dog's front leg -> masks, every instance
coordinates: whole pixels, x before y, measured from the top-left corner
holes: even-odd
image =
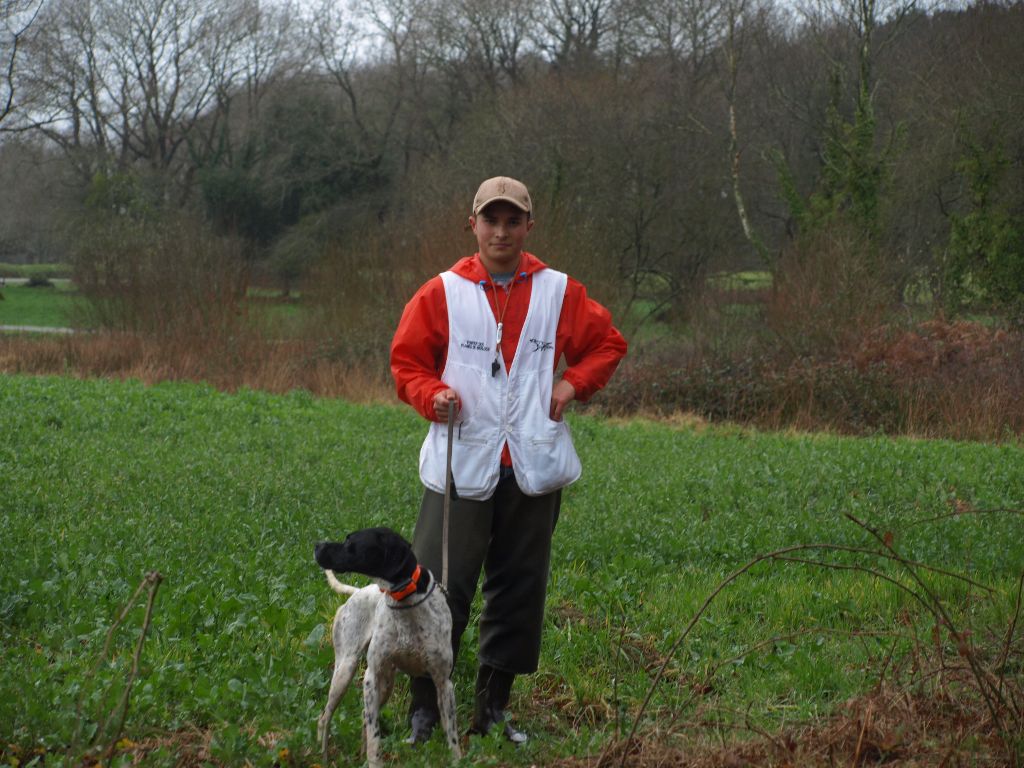
[[[367,757],[369,768],[380,768],[382,764],[380,749],[381,734],[380,723],[380,682],[376,670],[368,664],[363,680],[363,718]]]
[[[336,654],[335,663],[326,706],[318,721],[318,739],[320,743],[324,763],[327,764],[327,750],[331,719],[339,703],[342,696],[348,687],[356,671],[359,657],[344,650]]]

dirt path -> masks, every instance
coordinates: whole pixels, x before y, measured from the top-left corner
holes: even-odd
[[[77,332],[76,329],[64,327],[54,327],[26,325],[0,325],[0,332],[35,333],[64,334],[72,334]]]

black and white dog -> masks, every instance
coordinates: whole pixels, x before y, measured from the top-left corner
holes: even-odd
[[[326,706],[318,722],[318,734],[325,762],[331,717],[354,675],[361,655],[366,654],[367,664],[363,682],[363,720],[369,768],[381,766],[379,715],[391,692],[397,669],[416,677],[429,676],[436,686],[442,727],[455,760],[461,757],[457,734],[455,696],[451,676],[453,661],[451,638],[452,618],[445,598],[431,573],[419,565],[408,541],[389,528],[371,528],[353,532],[342,542],[321,542],[315,545],[315,556],[334,592],[350,597],[335,613],[332,632],[335,664]],[[354,572],[370,576],[378,583],[361,589],[341,583],[332,573]]]

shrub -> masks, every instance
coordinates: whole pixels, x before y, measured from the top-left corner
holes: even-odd
[[[789,246],[780,259],[773,289],[766,307],[766,320],[785,351],[793,358],[808,356],[832,356],[855,342],[869,329],[877,327],[886,316],[893,299],[893,291],[878,263],[872,244],[853,228],[837,225],[804,237]]]
[[[54,284],[46,275],[38,273],[34,273],[29,276],[25,285],[32,288],[42,287],[47,288],[53,288]]]
[[[880,328],[865,336],[860,347],[851,352],[851,360],[859,368],[882,367],[889,372],[905,415],[903,431],[930,436],[945,436],[963,439],[995,439],[1024,432],[1024,335],[965,321],[951,323],[935,320],[909,328]]]
[[[34,276],[46,277],[50,279],[65,278],[71,276],[71,268],[69,264],[56,262],[52,263],[32,263],[28,264],[0,262],[0,277],[30,278]]]
[[[462,231],[461,218],[445,207],[434,215],[411,218],[407,213],[397,212],[383,221],[369,216],[346,233],[328,238],[303,290],[303,299],[308,299],[313,309],[307,335],[318,343],[323,357],[367,364],[375,371],[388,370],[389,345],[405,304],[424,281],[454,263],[459,257],[473,252],[473,240]]]
[[[589,407],[618,415],[645,412],[663,416],[685,410],[714,421],[733,421],[769,428],[828,429],[851,434],[887,433],[963,439],[997,439],[1024,432],[1024,335],[973,324],[932,321],[908,328],[888,326],[874,328],[849,349],[831,356],[801,356],[790,359],[775,353],[770,347],[749,348],[741,355],[715,355],[678,343],[632,350],[608,386]]]
[[[73,263],[73,278],[87,301],[85,311],[89,326],[151,333],[160,336],[183,334],[202,339],[232,334],[238,328],[246,279],[245,263],[239,241],[231,238],[214,236],[194,223],[175,218],[142,220],[116,215],[100,215],[81,231]]]

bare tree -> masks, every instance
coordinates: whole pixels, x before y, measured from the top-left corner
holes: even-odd
[[[107,97],[109,75],[100,27],[98,3],[89,1],[55,0],[46,6],[38,31],[31,39],[23,78],[32,95],[32,114],[25,122],[24,128],[37,130],[63,149],[84,179],[89,179],[114,153],[109,146],[113,137],[107,126],[113,118],[113,105]]]
[[[876,84],[875,63],[884,50],[894,43],[905,30],[907,21],[919,12],[926,12],[935,0],[802,0],[796,7],[805,31],[818,41],[819,49],[835,70],[845,69],[848,63],[847,56],[851,54],[856,63],[858,88],[873,99]]]
[[[301,21],[298,5],[290,0],[273,4],[264,0],[240,0],[222,9],[224,15],[212,31],[203,53],[205,65],[213,75],[215,107],[208,109],[204,117],[197,122],[188,139],[191,157],[197,165],[232,164],[239,140],[247,153],[252,149],[251,139],[260,120],[262,102],[275,85],[302,72],[308,65],[310,45],[299,40]]]
[[[733,198],[744,236],[754,248],[766,266],[772,266],[769,252],[760,236],[755,230],[748,212],[741,182],[741,161],[743,145],[740,140],[737,115],[738,83],[741,63],[746,51],[747,14],[752,11],[756,14],[755,0],[727,0],[724,6],[726,31],[723,49],[726,71],[726,99],[728,108],[730,172]]]
[[[407,65],[412,54],[410,40],[412,34],[410,13],[400,0],[393,0],[381,8],[370,8],[370,27],[356,4],[324,0],[313,20],[313,44],[318,60],[340,90],[347,108],[347,116],[355,130],[364,162],[372,166],[379,165],[391,144],[408,89]],[[379,74],[385,79],[372,98],[367,96],[366,80],[373,79],[367,57],[377,59]]]
[[[53,0],[45,7],[26,62],[25,82],[33,94],[32,115],[23,128],[39,130],[72,156],[85,180],[97,171],[140,165],[169,179],[183,168],[182,149],[237,88],[261,90],[277,60],[267,50],[278,42],[259,38],[265,16],[257,0]]]
[[[468,65],[481,74],[485,83],[491,91],[495,90],[504,78],[511,85],[520,82],[522,75],[522,57],[527,47],[527,42],[532,32],[535,0],[512,0],[506,3],[499,0],[459,0],[453,7],[461,22],[464,45],[463,52]]]
[[[169,168],[188,134],[203,114],[214,102],[220,81],[233,73],[222,57],[231,44],[218,31],[230,15],[221,4],[206,0],[127,0],[105,4],[102,13],[112,82],[107,95],[115,106],[117,119],[109,125],[125,152],[155,169]]]
[[[616,14],[625,6],[615,0],[546,0],[537,6],[538,37],[537,44],[540,49],[546,51],[554,63],[560,67],[573,66],[586,66],[596,63],[600,53],[604,51],[619,19]]]
[[[0,0],[0,64],[2,83],[0,94],[0,124],[12,113],[16,106],[15,96],[17,88],[16,63],[26,35],[38,16],[44,0]]]
[[[653,0],[639,4],[639,16],[641,33],[650,51],[667,59],[674,73],[685,63],[696,73],[700,72],[709,56],[721,41],[725,31],[726,2],[722,0]]]
[[[298,42],[299,5],[291,0],[274,4],[259,0],[244,0],[239,9],[242,37],[239,53],[239,61],[248,117],[253,120],[258,116],[260,103],[272,84],[279,82],[299,72],[308,65],[307,53]]]
[[[326,1],[314,21],[314,38],[319,62],[339,88],[365,163],[376,166],[387,160],[402,174],[409,171],[415,159],[448,146],[450,134],[471,94],[465,79],[466,69],[461,62],[468,45],[463,36],[463,22],[456,9],[431,0],[355,0],[348,5]]]

